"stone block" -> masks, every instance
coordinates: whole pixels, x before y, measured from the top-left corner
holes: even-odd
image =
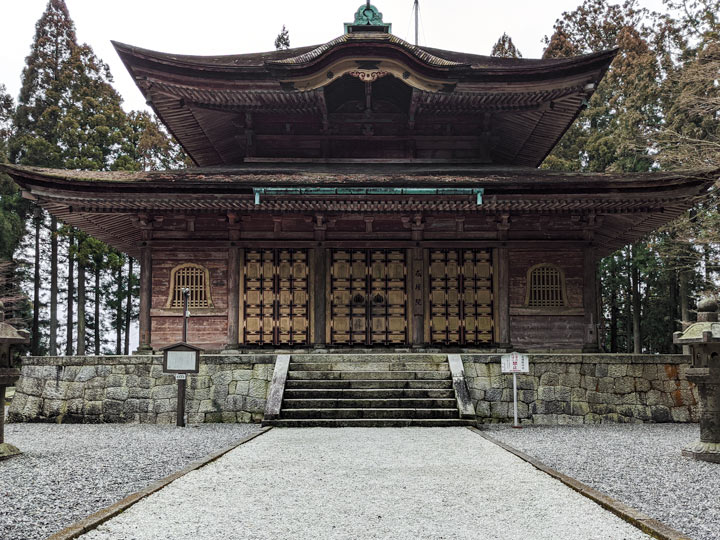
[[[66,411],[67,406],[65,400],[55,399],[44,399],[42,405],[42,416],[49,418],[55,418],[63,415]]]
[[[572,398],[572,391],[570,387],[564,386],[556,386],[555,389],[555,399],[562,401],[570,401]]]
[[[245,411],[252,413],[264,413],[266,401],[265,399],[250,397],[244,400],[244,407]]]
[[[535,378],[527,375],[518,375],[517,386],[519,390],[535,390],[537,386]]]
[[[584,423],[587,424],[599,424],[603,423],[603,418],[601,415],[593,413],[588,413],[584,418]]]
[[[570,414],[571,410],[570,402],[553,400],[544,402],[544,414]]]
[[[155,381],[152,377],[143,375],[139,375],[136,383],[137,387],[144,389],[150,389],[155,386]]]
[[[107,399],[103,402],[102,413],[103,417],[109,417],[113,419],[119,418],[123,411],[124,404],[122,401],[112,400],[108,400]]]
[[[513,400],[513,392],[511,388],[504,388],[502,391],[502,396],[501,401],[512,402]]]
[[[471,383],[473,387],[479,390],[486,390],[492,387],[492,381],[490,377],[477,377]]]
[[[199,407],[198,412],[200,413],[204,413],[213,412],[217,411],[217,408],[213,401],[209,399],[205,400],[202,400]]]
[[[491,403],[491,416],[494,418],[498,418],[505,419],[509,417],[509,410],[512,415],[512,408],[508,403],[504,402],[500,402],[496,401],[496,402]]]
[[[69,400],[68,399],[66,409],[66,416],[73,416],[77,419],[82,417],[84,412],[85,404],[84,400],[80,398],[75,399]]]
[[[252,378],[259,379],[268,380],[271,378],[272,370],[274,369],[274,365],[264,364],[255,364],[252,369]],[[267,374],[270,373],[270,375]]]
[[[175,412],[163,412],[165,413],[160,413],[156,415],[155,423],[165,425],[174,425],[177,419]]]
[[[121,365],[116,365],[111,367],[111,373],[114,374],[120,374],[124,375],[125,373],[125,367]]]
[[[555,386],[559,384],[559,374],[554,372],[545,372],[540,378],[540,390],[544,386]]]
[[[233,423],[237,422],[237,416],[235,412],[223,411],[222,414],[221,418],[223,423]]]
[[[609,377],[603,377],[598,380],[597,388],[597,392],[610,393],[614,391],[614,379]]]
[[[126,387],[113,387],[106,389],[105,395],[106,399],[122,401],[127,400],[129,395],[129,389]]]
[[[97,371],[97,376],[100,377],[107,377],[111,375],[111,370],[110,366],[104,365],[98,365],[97,367],[96,365]]]
[[[608,375],[608,364],[596,364],[595,369],[595,376],[599,378],[607,377]]]
[[[253,376],[253,371],[249,369],[236,369],[231,372],[232,376],[232,380],[237,381],[249,381]]]
[[[244,397],[236,395],[231,395],[226,398],[225,403],[224,409],[230,411],[242,411],[244,408]]]
[[[128,398],[132,398],[147,399],[151,397],[151,390],[148,388],[132,387],[128,387]]]
[[[157,422],[157,416],[156,414],[151,412],[152,413],[140,413],[139,416],[139,422],[141,423],[152,424],[156,424]]]
[[[480,363],[475,363],[476,378],[489,378],[491,374],[490,369],[488,364]]]
[[[471,389],[470,390],[470,396],[473,403],[483,400],[485,396],[485,392],[483,390]]]
[[[650,408],[642,405],[636,405],[632,407],[633,417],[638,419],[642,421],[647,421],[651,419]]]
[[[593,391],[588,391],[587,394],[587,399],[588,403],[604,403],[606,402],[605,397],[605,395],[601,393]]]
[[[99,388],[104,389],[106,386],[106,377],[97,377],[89,380],[84,383],[86,388]]]
[[[597,391],[598,382],[598,378],[591,376],[582,376],[581,387],[587,390],[592,391]]]
[[[476,367],[474,362],[463,362],[463,369],[465,373],[466,378],[475,378],[477,375]]]
[[[579,401],[573,401],[570,405],[570,410],[571,414],[577,416],[582,417],[588,414],[590,410],[588,403]]]
[[[647,379],[641,378],[634,378],[634,386],[637,392],[648,392],[651,388],[651,383]]]
[[[646,393],[645,404],[649,406],[654,406],[662,404],[664,400],[663,397],[663,393],[657,390],[651,390]]]
[[[538,400],[548,401],[555,399],[555,388],[551,386],[540,386],[538,389]]]
[[[690,411],[688,407],[672,407],[671,412],[672,422],[679,422],[686,423],[691,421]]]
[[[88,402],[86,398],[84,410],[85,415],[98,416],[102,414],[103,406],[103,401],[89,401]]]
[[[595,364],[591,363],[583,363],[580,368],[580,374],[583,376],[595,376],[596,367]]]
[[[210,388],[212,384],[209,376],[193,375],[188,380],[188,388],[201,389]]]
[[[581,385],[581,379],[582,381],[581,375],[577,374],[562,374],[559,378],[559,385],[564,386],[571,388],[579,388]]]
[[[205,414],[205,422],[208,423],[221,423],[222,421],[222,413],[220,412],[209,412]]]
[[[83,383],[75,382],[66,382],[66,388],[65,395],[66,399],[78,399],[83,398],[85,389]]]
[[[105,388],[86,388],[84,392],[84,399],[87,401],[101,401],[105,399]]]
[[[663,423],[666,422],[670,422],[672,419],[671,414],[669,408],[663,405],[656,405],[650,407],[650,414],[653,422]]]
[[[620,396],[620,403],[623,404],[637,404],[640,402],[639,399],[638,394],[634,392],[626,394]]]
[[[577,363],[573,363],[571,364],[567,364],[567,374],[573,374],[580,375],[581,373],[581,364]]]
[[[216,387],[223,386],[227,387],[233,379],[233,375],[231,371],[221,371],[216,373],[210,377],[213,385]]]
[[[486,418],[491,416],[490,403],[486,401],[480,401],[475,404],[476,414],[477,418]]]
[[[237,415],[237,421],[241,423],[250,423],[253,421],[252,418],[252,414],[248,412],[238,412]]]
[[[251,381],[238,381],[236,382],[235,393],[237,395],[242,395],[246,396],[249,394],[250,382]]]
[[[533,403],[537,399],[537,395],[535,391],[531,390],[518,390],[518,400],[527,404]]]
[[[205,414],[195,413],[190,414],[190,412],[187,416],[187,423],[190,424],[200,424],[204,423],[205,418]]]
[[[164,386],[176,384],[176,380],[174,375],[163,375],[156,378],[155,377],[153,382],[154,386]]]
[[[57,400],[66,398],[67,382],[53,379],[51,380],[46,380],[43,388],[42,397],[46,399]]]
[[[608,364],[608,377],[616,378],[623,377],[627,376],[627,364]]]
[[[584,389],[579,387],[575,387],[571,389],[571,400],[576,401],[586,401],[586,399],[587,391]]]
[[[41,379],[22,377],[20,380],[22,381],[21,388],[22,388],[22,392],[30,396],[41,397],[46,382]]]
[[[145,399],[139,398],[141,399],[137,399],[138,407],[138,413],[149,413],[153,412],[153,408],[154,404],[153,400],[149,399]]]
[[[627,367],[627,371],[626,376],[633,377],[643,377],[643,364],[628,364]]]
[[[502,400],[502,388],[489,388],[485,390],[485,401],[496,402]]]
[[[168,413],[175,410],[176,403],[176,399],[155,399],[154,404],[153,411],[158,415],[162,413]]]
[[[163,399],[176,398],[178,390],[176,384],[169,385],[157,386],[151,389],[151,398],[158,400]]]
[[[565,414],[560,414],[557,418],[558,425],[579,425],[583,424],[584,420],[583,416],[573,416]]]
[[[656,380],[658,377],[658,372],[657,365],[653,364],[644,364],[643,367],[643,372],[642,377],[647,380],[650,381]]]
[[[136,413],[140,413],[139,404],[139,399],[129,399],[125,401],[123,408],[123,412],[126,417],[128,417]]]
[[[630,377],[621,377],[614,380],[614,388],[616,393],[621,394],[626,394],[631,393],[635,391],[635,380]]]
[[[248,396],[255,398],[260,398],[265,400],[267,396],[268,383],[266,380],[254,379],[249,382],[249,389]]]

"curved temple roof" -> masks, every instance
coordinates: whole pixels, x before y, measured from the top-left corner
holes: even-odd
[[[501,165],[538,166],[584,107],[616,54],[615,50],[571,58],[533,60],[490,57],[415,46],[389,33],[354,31],[322,45],[262,53],[211,57],[165,54],[114,42],[115,48],[151,106],[199,166],[237,165],[248,159],[320,159],[349,158],[424,159],[451,162],[460,160]]]

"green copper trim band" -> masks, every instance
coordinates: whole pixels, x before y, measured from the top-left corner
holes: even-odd
[[[331,188],[327,187],[267,187],[263,188],[253,188],[255,205],[259,205],[261,195],[441,195],[475,195],[477,205],[482,205],[482,199],[484,192],[484,188],[398,188],[364,187]]]

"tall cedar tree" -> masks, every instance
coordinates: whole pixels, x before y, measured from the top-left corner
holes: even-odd
[[[514,44],[511,37],[506,33],[503,34],[494,45],[491,52],[491,56],[495,57],[514,58],[522,58],[522,55],[520,51]]]
[[[65,75],[66,67],[77,45],[74,25],[63,0],[49,0],[45,11],[37,23],[35,35],[22,75],[22,81],[19,99],[14,119],[15,133],[10,145],[10,160],[21,164],[51,167],[63,167],[64,163],[61,121],[66,79]],[[58,269],[57,220],[53,217],[50,224],[51,246],[50,340],[50,354],[57,354],[57,310],[58,288],[57,277]],[[44,221],[41,211],[36,213],[33,220],[35,228],[36,254],[33,290],[32,354],[40,354],[39,318],[39,277],[40,229]]]
[[[543,164],[544,168],[567,171],[614,172],[645,172],[657,167],[650,135],[662,121],[664,114],[664,98],[662,82],[674,73],[673,55],[685,45],[677,26],[669,17],[638,8],[633,0],[626,0],[622,5],[611,5],[603,0],[586,0],[575,10],[565,14],[555,23],[553,36],[546,39],[545,57],[560,57],[618,48],[617,57],[583,112]],[[641,293],[649,294],[647,287],[651,276],[643,271],[654,258],[644,246],[639,245],[616,254],[610,264],[601,264],[603,292],[600,297],[610,301],[603,311],[609,321],[609,349],[617,348],[621,328],[611,325],[622,325],[623,334],[622,341],[628,349],[638,353],[649,349],[650,343],[662,343],[654,336],[642,339],[649,325],[643,325]],[[674,317],[670,315],[668,327],[652,331],[669,334],[674,330]],[[631,320],[625,323],[616,315],[622,311],[630,312]],[[677,312],[677,306],[667,306],[667,310],[673,315]],[[674,269],[662,268],[662,273],[673,275]],[[616,287],[615,291],[607,291],[607,287]],[[616,304],[621,301],[625,310]]]
[[[286,50],[290,48],[290,42],[289,31],[287,30],[285,25],[283,25],[282,29],[276,38],[274,43],[276,50]]]

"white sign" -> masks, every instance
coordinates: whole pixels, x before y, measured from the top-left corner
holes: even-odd
[[[187,351],[169,350],[167,353],[167,369],[170,371],[194,371],[196,368],[196,361],[197,355],[195,351]]]
[[[187,375],[183,373],[184,374],[175,374],[175,379],[178,380],[185,380],[187,379]]]
[[[529,373],[529,356],[515,352],[501,356],[501,371],[504,373]]]

